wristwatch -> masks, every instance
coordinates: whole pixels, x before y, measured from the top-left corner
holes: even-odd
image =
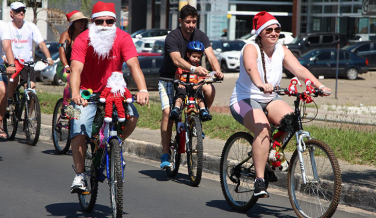
[[[15,64],[9,64],[9,67],[16,67]]]

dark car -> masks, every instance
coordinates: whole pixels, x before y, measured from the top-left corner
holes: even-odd
[[[158,89],[159,71],[163,61],[164,56],[141,56],[143,57],[139,57],[139,59],[140,67],[144,75],[146,83],[148,89],[154,89],[154,90]],[[133,90],[137,90],[137,87],[130,72],[130,71],[125,63],[123,64],[123,68],[122,70],[124,78],[127,84],[128,89]]]
[[[343,50],[347,50],[353,52],[359,56],[365,58],[367,58],[369,63],[369,68],[374,69],[376,69],[376,41],[362,41],[364,42],[359,42],[355,44],[348,45],[342,48]]]
[[[321,76],[328,77],[336,77],[337,55],[337,49],[314,49],[302,55],[302,57],[298,58],[299,62],[310,71],[313,75],[317,77]],[[352,80],[357,79],[358,75],[364,73],[368,73],[368,60],[364,58],[360,57],[354,53],[346,50],[339,50],[339,55],[338,74]],[[290,71],[285,70],[286,75],[289,77],[293,76]]]
[[[154,53],[160,53],[162,55],[164,54],[164,50],[165,42],[164,40],[156,40],[153,45],[151,52]]]
[[[51,56],[59,52],[59,43],[57,42],[45,42],[48,49],[51,55]],[[35,62],[41,59],[46,59],[45,55],[44,55],[39,47],[40,46],[36,46],[35,51],[35,58],[34,60]]]
[[[291,43],[286,45],[287,48],[297,57],[299,57],[305,53],[313,49],[322,48],[337,48],[337,44],[339,43],[341,48],[342,47],[346,45],[347,45],[348,41],[346,35],[338,33],[328,33],[330,32],[322,33],[318,32],[314,33],[306,33],[298,35]]]

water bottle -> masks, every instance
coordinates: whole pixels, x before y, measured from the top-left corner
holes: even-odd
[[[178,122],[178,127],[177,125],[179,137],[179,153],[185,153],[186,136],[185,132],[184,123],[180,122]]]

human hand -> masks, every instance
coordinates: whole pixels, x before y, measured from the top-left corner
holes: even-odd
[[[149,93],[144,91],[140,92],[139,91],[136,95],[136,99],[138,104],[142,106],[148,104],[149,102]]]
[[[8,66],[6,69],[6,71],[9,75],[10,74],[16,73],[16,69],[17,68],[13,67]]]
[[[54,62],[51,58],[47,58],[48,65],[51,66],[55,63]]]
[[[207,76],[207,72],[208,72],[206,69],[201,66],[195,68],[195,73],[199,76],[203,76],[201,77]]]
[[[220,71],[216,71],[214,75],[217,79],[222,80],[224,78],[224,74]]]
[[[180,85],[179,83],[178,88],[185,89],[185,86],[181,84]]]
[[[327,87],[323,87],[319,89],[323,91],[323,92],[321,96],[327,96],[331,95],[331,89]]]
[[[82,105],[83,107],[87,106],[88,103],[87,100],[83,99],[81,95],[72,95],[72,99],[75,104],[80,106]]]
[[[273,86],[272,84],[266,83],[267,84],[262,84],[258,86],[256,86],[266,94],[267,93],[272,93],[274,91]]]

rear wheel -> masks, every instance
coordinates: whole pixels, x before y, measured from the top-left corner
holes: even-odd
[[[190,118],[189,125],[189,129],[188,133],[189,141],[187,151],[187,160],[188,170],[190,182],[192,186],[198,186],[200,183],[202,174],[203,162],[203,136],[201,122],[198,116],[193,116]]]
[[[354,68],[349,68],[346,73],[346,75],[347,79],[354,80],[358,78],[358,70]]]
[[[38,141],[40,133],[41,123],[41,117],[39,100],[36,94],[32,92],[29,92],[28,95],[29,96],[29,100],[25,100],[28,102],[24,105],[26,106],[27,114],[25,113],[25,118],[24,123],[26,138],[27,143],[31,145],[35,145]]]
[[[109,143],[110,147],[110,175],[111,181],[109,182],[110,188],[110,198],[112,211],[112,215],[114,218],[118,218],[122,217],[123,211],[123,183],[122,170],[121,149],[120,144],[118,139],[116,138],[112,138]]]
[[[61,110],[63,106],[63,98],[62,98],[57,101],[57,102],[55,106],[53,115],[52,124],[52,137],[55,149],[59,154],[64,154],[69,150],[70,144],[70,134],[69,127],[70,123],[68,118],[62,118],[61,115]]]
[[[180,139],[179,135],[176,130],[175,132],[176,134],[174,138],[174,141],[171,142],[170,147],[170,161],[172,166],[171,167],[166,169],[167,175],[171,177],[175,177],[178,172],[180,165],[181,157],[181,153],[179,153],[179,145]],[[177,128],[178,122],[175,122],[176,125],[175,125]]]

